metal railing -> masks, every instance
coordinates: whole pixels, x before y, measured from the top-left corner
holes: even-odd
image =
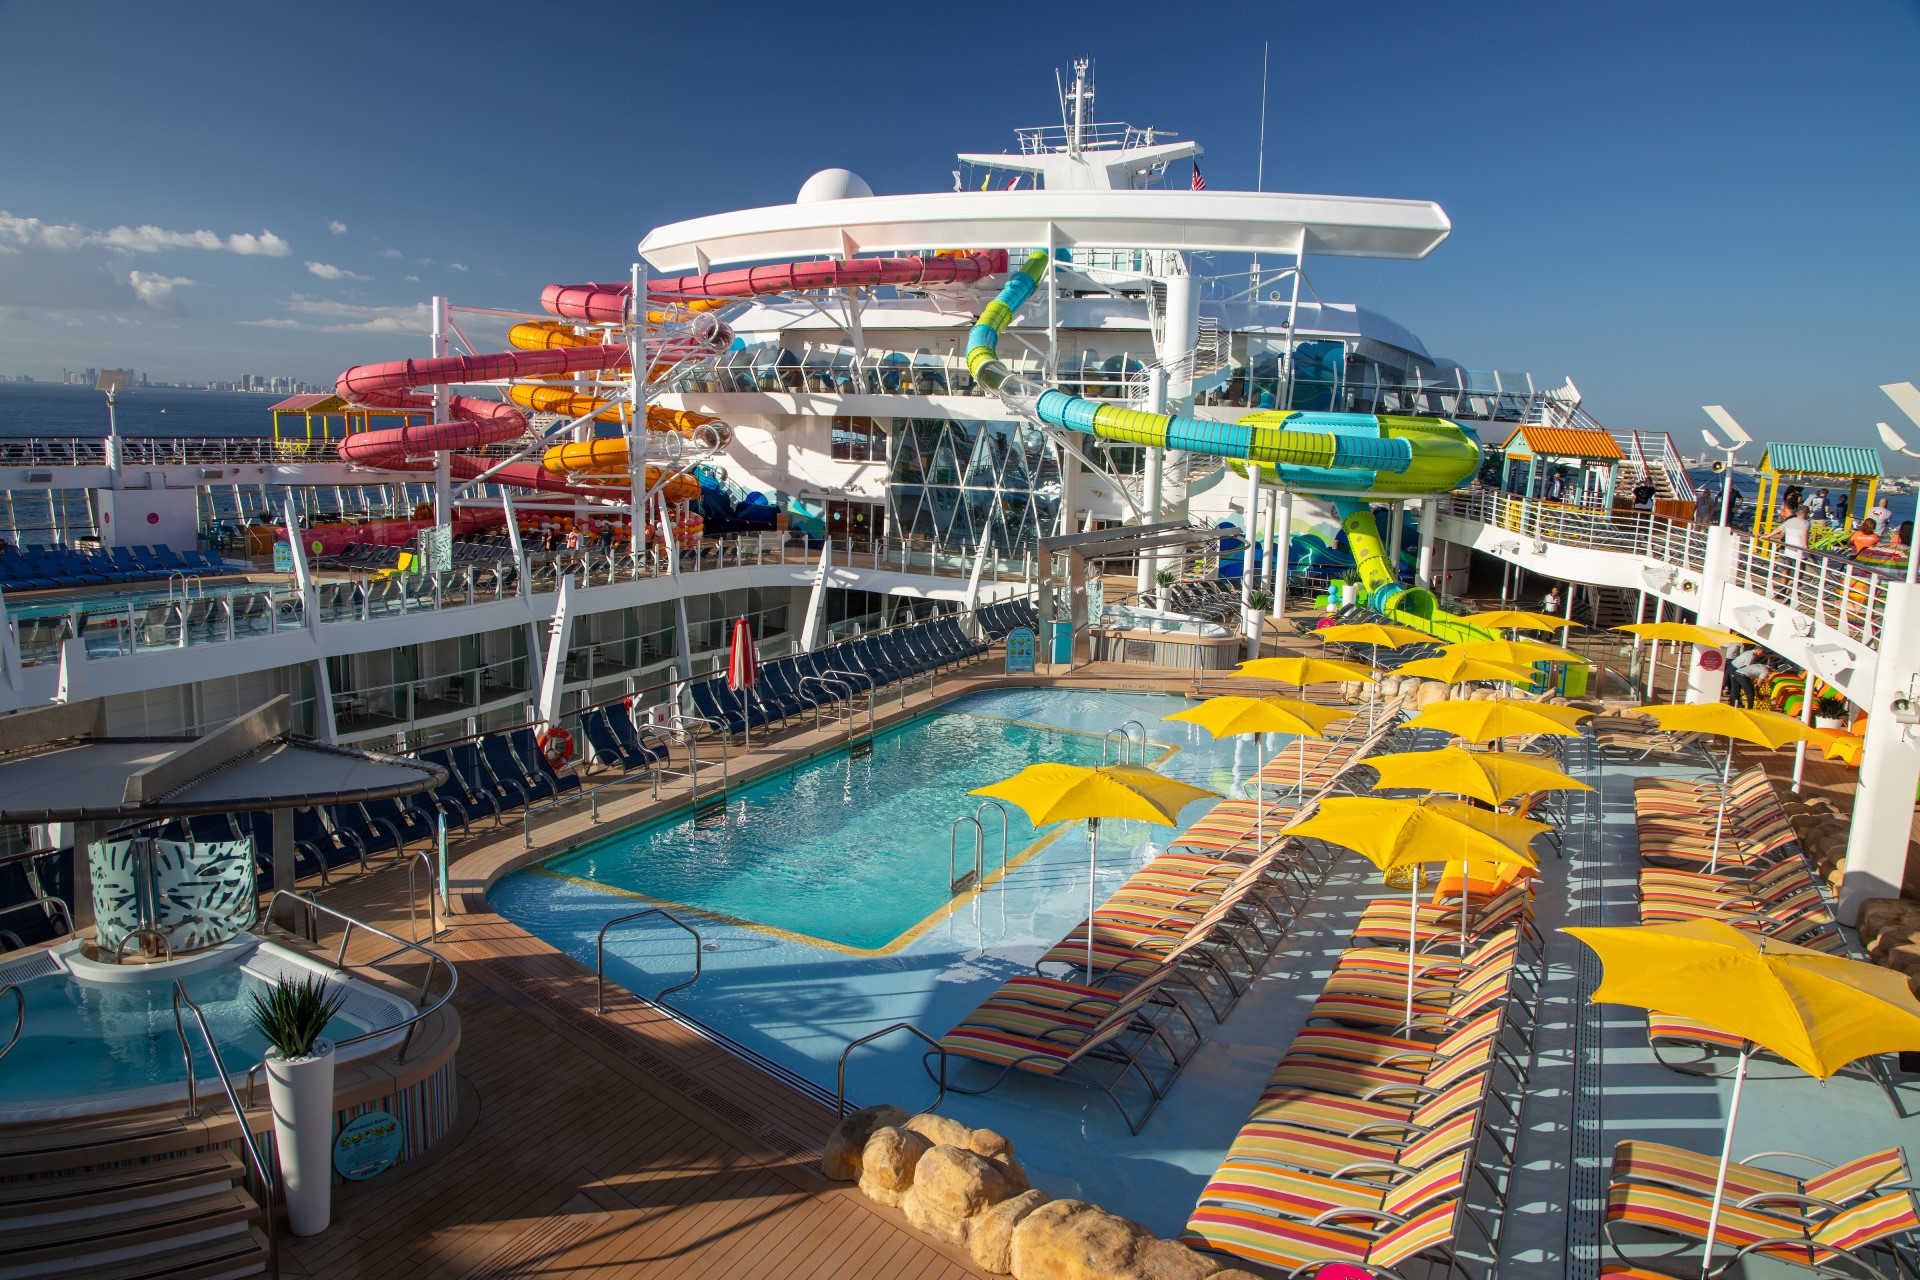
[[[238,1139],[263,1195],[261,1206],[268,1242],[268,1274],[277,1277],[279,1273],[277,1210],[279,1186],[276,1176],[263,1156],[219,1054],[216,1043],[204,1013],[188,994],[182,981],[174,979],[171,1004],[184,1056],[189,1093],[188,1119],[198,1116],[194,1096],[193,1053],[182,1022],[181,1008],[183,1004],[190,1013],[211,1058],[222,1090],[234,1115],[238,1130]]]
[[[13,1028],[5,1044],[0,1047],[0,1059],[4,1059],[19,1041],[23,1033],[26,1017],[26,1006],[23,992],[17,983],[9,983],[0,989],[0,997],[11,993],[16,1003],[16,1011]]]
[[[1513,532],[1523,539],[1596,550],[1619,552],[1699,571],[1704,568],[1708,534],[1708,527],[1639,511],[1623,511],[1523,499],[1492,491],[1455,493],[1449,497],[1450,514]]]
[[[143,925],[129,930],[120,938],[114,949],[114,964],[124,964],[127,943],[139,939],[146,939],[156,941],[160,944],[163,962],[173,960],[173,954],[170,942],[167,936],[155,927]]]
[[[852,1041],[839,1056],[836,1072],[835,1117],[846,1115],[845,1094],[846,1063],[853,1050],[898,1031],[904,1030],[928,1044],[932,1052],[939,1056],[940,1068],[937,1079],[939,1090],[935,1100],[920,1113],[934,1112],[944,1099],[946,1090],[948,1055],[943,1045],[911,1023],[899,1022]]]
[[[694,972],[688,979],[664,988],[652,997],[652,1002],[661,1002],[666,995],[692,985],[702,976],[704,944],[699,932],[680,918],[661,908],[649,908],[612,919],[601,927],[596,938],[596,1016],[605,1014],[604,996],[605,980],[604,974],[605,940],[608,931],[616,926],[649,917],[660,916],[690,934],[694,941]]]
[[[1737,533],[1732,580],[1736,585],[1789,608],[1856,641],[1877,648],[1884,620],[1888,587],[1896,579],[1880,568],[1861,564],[1847,558],[1813,550],[1787,547],[1782,544]]]
[[[64,936],[72,936],[76,932],[71,911],[64,899],[44,894],[37,894],[32,898],[0,908],[0,916],[39,908],[50,920],[53,914],[58,914],[64,922]],[[27,856],[33,856],[47,851],[31,851]]]

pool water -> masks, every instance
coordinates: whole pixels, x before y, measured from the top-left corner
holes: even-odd
[[[58,974],[21,983],[26,1002],[26,1018],[21,1039],[0,1063],[0,1100],[71,1099],[185,1083],[184,1065],[172,1010],[172,981],[94,983]],[[254,992],[266,992],[268,983],[230,965],[185,976],[184,985],[205,1014],[227,1071],[244,1072],[261,1061],[267,1046],[247,1021]],[[183,1008],[188,1041],[195,1051],[195,1076],[205,1079],[213,1074],[202,1037]],[[328,1025],[325,1035],[336,1040],[360,1034],[366,1028],[338,1015]],[[0,1035],[11,1025],[12,1000],[0,1004]]]
[[[742,788],[723,813],[642,827],[543,864],[542,870],[614,893],[626,893],[851,949],[870,951],[884,948],[952,902],[949,873],[973,868],[975,838],[970,826],[959,830],[957,857],[951,856],[954,818],[979,806],[967,792],[1015,774],[1029,764],[1046,761],[1099,765],[1104,739],[1096,733],[959,710],[936,714],[876,735],[870,754],[836,753]],[[1039,833],[1010,805],[1006,846],[1009,860],[1061,831]],[[988,832],[987,873],[997,870],[1000,854],[1000,820],[991,813],[980,815]],[[1106,745],[1108,758],[1119,759],[1118,740]]]

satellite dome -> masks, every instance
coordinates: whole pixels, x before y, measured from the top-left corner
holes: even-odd
[[[846,168],[829,168],[814,174],[803,184],[796,198],[796,203],[811,203],[856,198],[871,197],[874,193],[864,179]]]

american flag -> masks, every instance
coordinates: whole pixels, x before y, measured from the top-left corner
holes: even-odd
[[[1193,166],[1189,189],[1196,190],[1207,190],[1207,183],[1200,167],[1196,161]]]

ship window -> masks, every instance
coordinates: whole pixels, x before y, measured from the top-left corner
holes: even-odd
[[[832,457],[837,460],[860,462],[872,462],[885,461],[887,456],[887,434],[879,420],[867,417],[834,417],[832,427]]]

